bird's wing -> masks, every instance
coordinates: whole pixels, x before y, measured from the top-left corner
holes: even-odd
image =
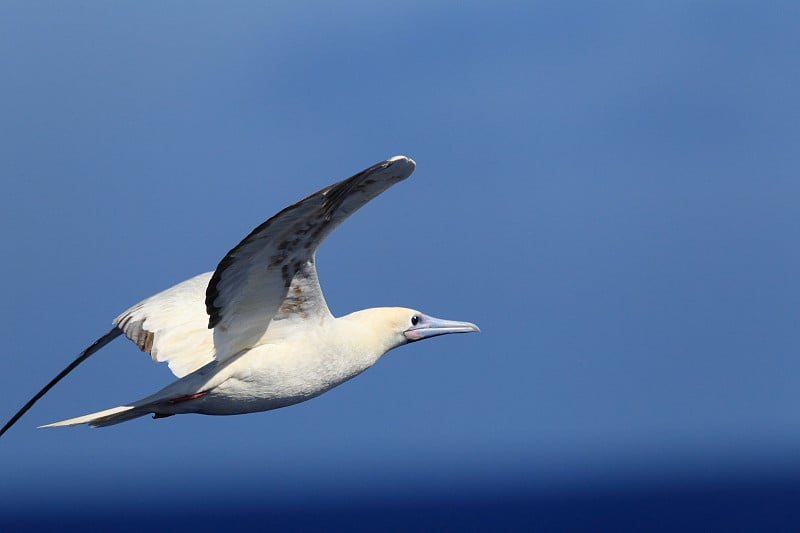
[[[314,262],[315,251],[328,234],[352,213],[392,185],[410,176],[416,165],[410,158],[398,156],[372,166],[347,179],[327,187],[286,208],[259,226],[227,254],[219,264],[208,285],[205,302],[209,318],[208,327],[212,328],[217,359],[224,360],[263,341],[267,342],[270,335],[280,329],[278,323],[330,318],[330,314],[318,283]]]
[[[113,322],[121,331],[143,351],[149,353],[155,362],[167,362],[171,371],[180,378],[214,360],[213,332],[207,328],[207,317],[204,305],[205,292],[213,273],[209,272],[189,279],[140,302],[119,315]]]

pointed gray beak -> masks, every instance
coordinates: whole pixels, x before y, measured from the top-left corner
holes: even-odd
[[[470,323],[440,319],[421,314],[420,319],[418,323],[403,332],[404,335],[408,342],[412,342],[440,335],[455,333],[462,333],[479,332],[480,330],[477,325]]]

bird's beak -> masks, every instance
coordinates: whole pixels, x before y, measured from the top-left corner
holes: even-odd
[[[420,319],[418,323],[403,332],[404,335],[408,342],[412,342],[440,335],[455,333],[460,333],[479,332],[480,330],[476,325],[471,323],[446,320],[432,317],[420,314]]]

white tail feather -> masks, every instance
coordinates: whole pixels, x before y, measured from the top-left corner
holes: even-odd
[[[147,414],[151,411],[148,406],[139,406],[129,405],[127,406],[121,406],[93,413],[78,417],[40,426],[40,428],[78,425],[83,424],[88,424],[92,427],[100,427],[112,425],[136,418]]]

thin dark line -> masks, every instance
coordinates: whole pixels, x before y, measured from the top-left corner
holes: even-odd
[[[98,339],[88,347],[71,363],[56,376],[18,411],[0,430],[0,437],[23,416],[38,400],[67,375],[90,356],[102,348],[114,339],[123,333],[121,329],[115,327]]]

